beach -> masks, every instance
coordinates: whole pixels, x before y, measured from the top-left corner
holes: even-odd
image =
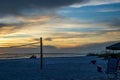
[[[40,60],[39,58],[35,59],[24,58],[22,59],[12,59],[0,60],[0,80],[104,80],[106,77],[105,70],[106,72],[107,61],[103,60],[102,58],[98,58],[94,56],[80,56],[78,57],[45,57],[43,60],[43,68],[41,71],[40,66]],[[103,71],[105,71],[102,73],[97,72],[97,65],[103,66],[102,67]],[[92,64],[91,61],[91,60],[95,60],[97,61],[96,65]]]

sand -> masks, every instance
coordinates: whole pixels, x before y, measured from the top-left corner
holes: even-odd
[[[0,80],[105,80],[107,75],[106,76],[105,70],[106,72],[107,61],[106,61],[101,58],[93,57],[82,56],[80,57],[58,57],[44,58],[43,70],[40,70],[40,59],[14,59],[0,60]],[[103,73],[101,73],[97,72],[97,65],[103,66],[102,67]],[[95,60],[97,61],[96,65],[93,65],[91,62],[91,60]]]

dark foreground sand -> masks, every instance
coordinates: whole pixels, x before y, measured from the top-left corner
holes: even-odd
[[[106,69],[106,68],[107,61],[104,60],[96,57],[89,57],[83,56],[81,57],[66,57],[48,58],[44,58],[44,69],[42,70],[40,70],[40,60],[38,59],[18,59],[0,60],[0,80],[104,80],[106,78],[106,74],[104,73],[101,74],[97,72],[97,70],[96,65],[91,64],[90,61],[94,59],[97,60],[97,65],[101,65],[104,72]]]

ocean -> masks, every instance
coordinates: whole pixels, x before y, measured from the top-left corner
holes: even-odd
[[[16,53],[17,54],[13,53],[15,54],[10,53],[8,54],[3,53],[5,54],[0,54],[0,59],[16,59],[25,58],[29,58],[33,55],[37,57],[38,59],[40,57],[40,53],[24,53],[26,54],[20,53],[22,54],[18,53],[20,54]],[[43,53],[43,57],[71,57],[82,56],[86,56],[79,53]]]

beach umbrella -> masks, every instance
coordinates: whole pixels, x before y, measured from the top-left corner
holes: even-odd
[[[118,43],[116,43],[112,45],[106,47],[106,50],[112,50],[114,54],[115,52],[113,51],[117,51],[120,50],[120,42]]]
[[[111,50],[120,50],[120,42],[118,43],[116,43],[112,45],[106,47],[106,49]]]

